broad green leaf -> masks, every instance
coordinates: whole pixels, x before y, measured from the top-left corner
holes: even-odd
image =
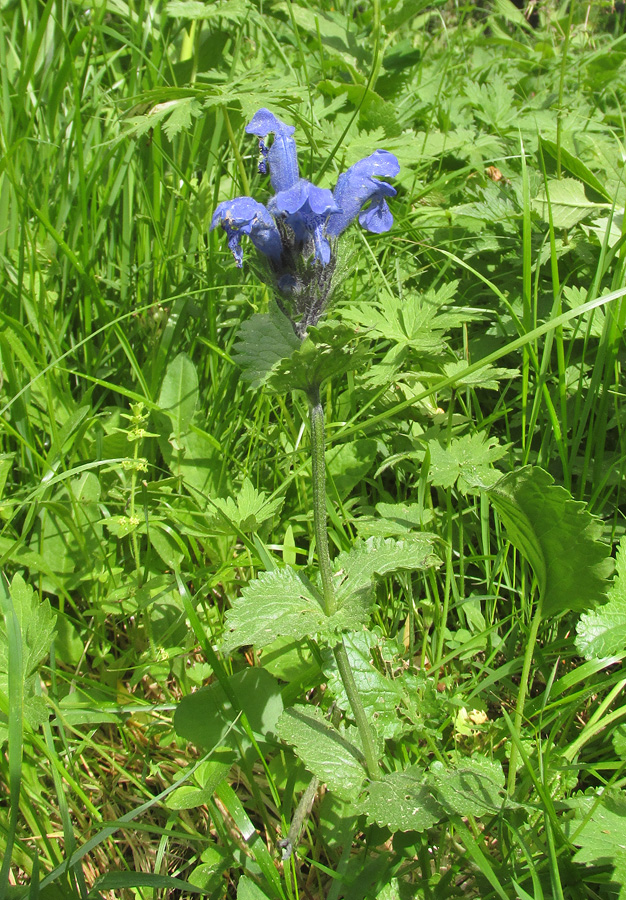
[[[509,539],[526,558],[533,570],[538,583],[544,617],[559,615],[569,611],[584,611],[603,600],[608,586],[607,579],[613,568],[608,545],[600,541],[601,524],[589,514],[583,503],[574,501],[568,491],[554,483],[553,477],[540,468],[528,466],[507,475],[488,491],[492,503],[502,519]]]
[[[536,198],[532,202],[532,206],[545,222],[549,222],[549,214],[551,209],[553,223],[555,228],[571,228],[588,215],[597,212],[602,209],[610,208],[611,204],[603,203],[594,203],[588,200],[581,182],[571,178],[549,180],[547,194],[545,188],[542,188]]]
[[[289,566],[269,572],[263,572],[243,589],[240,597],[232,601],[232,607],[226,614],[223,644],[223,650],[227,653],[240,646],[251,645],[261,648],[271,644],[278,636],[298,640],[323,630],[327,625],[328,618],[325,614],[315,589],[307,579]]]
[[[183,452],[174,453],[170,444],[166,443],[164,455],[166,462],[173,474],[181,478],[196,503],[201,507],[205,505],[207,495],[211,494],[216,488],[222,467],[222,459],[223,453],[218,443],[208,435],[192,426],[191,430],[181,437],[178,449]]]
[[[223,515],[216,513],[210,520],[210,527],[218,533],[233,534],[238,529],[245,532],[256,532],[262,523],[274,516],[281,508],[284,498],[266,499],[265,492],[257,491],[249,478],[245,478],[236,498],[214,498],[213,503]]]
[[[461,760],[456,766],[447,768],[440,762],[436,761],[432,764],[429,775],[429,781],[436,790],[438,798],[448,810],[461,816],[476,815],[474,816],[493,815],[500,811],[505,799],[503,791],[505,782],[504,775],[500,764],[485,757],[476,755]]]
[[[430,454],[429,478],[434,486],[449,488],[458,483],[459,490],[463,493],[473,493],[492,487],[501,478],[501,473],[493,468],[492,464],[505,455],[506,450],[499,445],[496,438],[491,438],[484,433],[466,434],[459,438],[452,438],[446,447],[437,439],[430,439],[427,444]]]
[[[606,188],[602,183],[578,156],[575,156],[562,146],[558,146],[555,142],[540,136],[539,140],[543,151],[555,160],[559,160],[562,168],[581,181],[605,199],[608,203],[612,204],[614,199]]]
[[[252,879],[244,875],[242,875],[239,880],[237,888],[237,900],[268,900],[267,896],[255,883]]]
[[[582,615],[576,627],[577,634],[576,645],[578,652],[587,659],[608,657],[622,653],[626,650],[626,539],[622,538],[616,555],[616,577],[608,592],[608,602],[589,613]]]
[[[400,680],[396,681],[381,672],[373,665],[371,650],[379,643],[373,632],[363,631],[345,635],[343,640],[350,662],[357,688],[368,718],[380,736],[385,739],[394,738],[403,729],[396,710],[402,704],[403,694]],[[324,656],[324,671],[327,677],[328,686],[341,710],[350,710],[350,704],[336,666],[334,657],[331,651],[325,651]]]
[[[190,358],[182,351],[168,366],[164,378],[158,400],[158,405],[171,420],[173,437],[176,443],[174,448],[179,449],[181,439],[189,431],[198,400],[198,376],[194,365]]]
[[[428,784],[425,773],[419,767],[411,767],[403,771],[386,774],[379,780],[368,785],[366,794],[353,804],[353,810],[359,814],[366,814],[369,821],[389,828],[392,832],[401,831],[414,831],[421,832],[433,826],[443,817],[444,811],[434,796]]]
[[[218,681],[210,685],[184,697],[177,706],[173,721],[175,733],[201,747],[210,748],[224,745],[234,749],[250,741],[238,720],[240,709],[234,709]],[[281,695],[277,681],[270,673],[258,667],[242,670],[229,678],[229,684],[257,739],[262,741],[271,740],[275,732],[277,721],[283,710]]]
[[[599,866],[609,865],[614,869],[611,881],[616,887],[615,896],[622,900],[626,900],[626,843],[624,839],[626,832],[626,796],[623,791],[611,790],[599,797],[589,796],[577,798],[569,803],[576,808],[576,817],[565,822],[566,833],[574,845],[580,848],[573,858],[573,862]]]
[[[385,538],[398,537],[405,537],[412,532],[419,531],[432,520],[433,514],[431,510],[422,508],[421,504],[387,503],[376,503],[377,516],[361,516],[355,522],[359,535],[364,539],[377,536]]]
[[[242,369],[243,378],[251,383],[253,389],[260,387],[268,382],[274,370],[284,358],[288,357],[299,348],[301,342],[296,335],[291,323],[274,302],[271,302],[267,314],[254,314],[242,324],[238,334],[238,341],[234,346],[233,359]]]
[[[328,617],[324,611],[320,593],[304,575],[288,566],[271,572],[263,572],[243,589],[240,597],[234,600],[230,609],[226,614],[223,649],[227,653],[240,646],[252,645],[260,649],[270,644],[278,637],[285,637],[295,641],[314,636],[333,642],[341,632],[356,630],[368,620],[372,599],[370,590],[341,591],[337,596],[337,611]],[[406,561],[394,568],[421,568],[419,563]],[[424,550],[421,543],[419,549]]]
[[[311,385],[321,385],[328,379],[359,368],[363,365],[368,353],[367,341],[355,342],[356,334],[354,329],[345,324],[330,320],[324,321],[315,327],[309,327],[306,337],[292,354],[278,362],[267,382],[267,387],[278,394],[297,389],[307,391]]]
[[[345,499],[355,486],[359,484],[372,467],[378,450],[377,442],[372,439],[362,438],[329,449],[326,456],[328,471],[333,480],[334,485],[340,498]]]
[[[364,781],[366,774],[363,763],[362,751],[337,731],[325,717],[319,707],[309,706],[297,706],[285,710],[278,722],[277,730],[280,737],[295,748],[297,754],[309,771],[315,775],[342,799],[351,799],[355,798]]]
[[[342,552],[334,561],[334,577],[337,600],[340,606],[344,606],[357,600],[365,610],[373,600],[372,586],[375,578],[385,576],[401,570],[414,571],[440,565],[440,561],[432,549],[437,538],[429,533],[410,536],[398,541],[375,537],[365,540],[358,540],[350,551]]]
[[[154,521],[150,524],[149,535],[151,544],[167,568],[172,569],[178,569],[185,555],[185,552],[181,543],[181,539],[167,524]]]

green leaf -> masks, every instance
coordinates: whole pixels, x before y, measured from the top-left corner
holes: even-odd
[[[165,375],[157,403],[160,408],[167,414],[171,421],[173,437],[176,443],[175,448],[179,448],[181,439],[189,431],[198,400],[198,376],[194,365],[190,358],[182,351],[168,366]]]
[[[339,733],[327,720],[319,708],[311,706],[297,706],[286,710],[279,720],[277,728],[279,736],[288,743],[294,746],[299,757],[310,772],[315,775],[342,799],[354,799],[363,783],[366,774],[363,763],[363,755],[360,749]]]
[[[237,888],[237,900],[268,900],[267,896],[249,877],[242,875],[239,880]]]
[[[24,717],[32,728],[37,728],[48,719],[48,710],[45,700],[35,693],[35,681],[38,668],[49,653],[50,645],[55,633],[55,616],[48,601],[39,602],[38,598],[20,575],[16,574],[11,582],[10,593],[12,604],[21,640],[21,665],[23,708]],[[0,692],[8,696],[9,686],[9,643],[5,618],[0,616]],[[0,716],[0,743],[6,738],[7,734]]]
[[[339,322],[327,321],[316,327],[310,327],[304,340],[298,339],[289,320],[273,301],[267,314],[256,314],[242,324],[232,358],[242,367],[244,379],[251,382],[252,389],[265,385],[271,392],[282,393],[298,389],[306,391],[313,385],[320,385],[327,379],[363,365],[367,347],[354,345],[355,331],[348,326]]]
[[[416,831],[421,832],[433,826],[443,817],[444,811],[432,793],[423,770],[415,766],[402,771],[386,774],[379,780],[368,785],[366,794],[353,804],[354,811],[359,814],[366,814],[369,822],[374,822],[393,831]]]
[[[324,630],[328,621],[314,587],[306,578],[289,566],[269,572],[263,572],[243,589],[241,596],[232,602],[232,607],[226,614],[223,644],[223,651],[227,653],[240,646],[253,645],[258,648],[266,647],[279,636],[297,640]]]
[[[373,439],[363,438],[328,449],[326,456],[328,471],[333,480],[334,485],[340,498],[345,499],[355,486],[359,484],[372,467],[378,450],[378,443]]]
[[[341,608],[356,603],[366,611],[373,601],[373,582],[378,577],[384,577],[400,570],[416,571],[440,565],[440,561],[433,551],[433,546],[437,538],[429,533],[411,536],[399,541],[375,537],[357,541],[351,550],[338,555],[334,562],[334,577],[337,602]]]
[[[519,377],[519,371],[516,369],[497,367],[487,364],[479,370],[468,375],[459,377],[459,374],[469,367],[469,363],[465,360],[457,360],[457,361],[445,364],[443,368],[446,376],[455,378],[455,390],[464,387],[481,387],[485,389],[498,390],[500,381]]]
[[[613,870],[612,882],[616,887],[618,900],[626,900],[626,845],[624,838],[626,831],[626,795],[621,791],[609,790],[599,798],[593,796],[577,798],[570,803],[576,808],[576,818],[565,822],[566,833],[574,845],[580,848],[573,858],[573,862],[597,866],[611,866]]]
[[[214,498],[213,503],[224,515],[217,514],[210,519],[210,528],[218,533],[231,534],[237,534],[237,529],[244,532],[256,532],[262,523],[274,516],[281,508],[284,498],[280,497],[272,500],[268,500],[265,493],[256,489],[249,478],[245,478],[236,499],[230,498]]]
[[[242,0],[230,0],[217,4],[208,4],[199,0],[170,0],[166,6],[166,13],[168,17],[196,20],[206,20],[214,18],[223,18],[230,21],[239,22],[245,19],[253,12],[253,8],[247,3]]]
[[[106,891],[112,891],[142,887],[148,887],[154,889],[167,889],[199,894],[204,893],[201,889],[184,880],[172,876],[132,871],[125,872],[112,872],[99,876],[94,882],[91,892]]]
[[[168,795],[165,804],[169,809],[188,809],[204,805],[210,800],[218,786],[227,777],[232,765],[233,760],[225,757],[231,751],[223,751],[212,755],[211,759],[202,764],[196,771],[194,777],[199,786],[191,784],[185,784],[178,788]]]
[[[429,478],[434,486],[449,488],[458,482],[458,488],[463,493],[473,493],[492,487],[501,476],[500,472],[493,469],[492,463],[503,457],[507,451],[499,445],[497,439],[491,438],[484,433],[467,434],[450,440],[447,446],[443,446],[439,439],[430,439],[427,444],[430,454]]]
[[[400,345],[407,346],[420,353],[438,354],[444,351],[445,324],[438,321],[438,303],[427,295],[412,293],[402,297],[384,294],[377,303],[369,302],[355,305],[345,312],[344,317],[359,326],[370,329],[376,335]]]
[[[402,728],[396,709],[402,704],[403,694],[400,681],[396,682],[378,670],[372,663],[371,650],[380,642],[370,630],[344,635],[344,644],[350,662],[356,685],[368,719],[382,738],[387,739],[397,736]],[[337,668],[335,659],[331,651],[325,651],[324,656],[324,669],[329,687],[340,709],[350,711],[350,704]]]
[[[356,333],[354,329],[345,324],[330,320],[315,327],[309,327],[306,337],[290,357],[283,359],[276,367],[267,385],[274,391],[281,393],[296,389],[307,391],[311,385],[321,385],[328,379],[359,368],[363,365],[368,353],[368,347],[364,341],[355,344]]]
[[[283,359],[288,357],[299,348],[301,342],[296,335],[290,321],[280,310],[275,302],[270,302],[268,314],[255,314],[243,323],[239,331],[233,353],[233,359],[242,369],[243,378],[251,383],[251,387],[255,389],[267,383],[275,369]]]
[[[608,602],[594,611],[582,615],[576,627],[577,634],[576,645],[578,652],[587,659],[607,657],[623,653],[626,649],[626,538],[622,538],[616,555],[616,577],[608,592]]]
[[[553,179],[548,181],[548,189],[542,188],[537,196],[532,202],[532,206],[545,222],[549,222],[549,214],[551,209],[554,228],[571,228],[588,215],[602,209],[610,208],[611,204],[603,203],[594,203],[588,200],[581,182],[571,178]]]
[[[430,782],[436,789],[438,798],[449,811],[462,816],[475,815],[473,816],[493,815],[500,811],[505,800],[504,789],[505,780],[501,765],[489,758],[476,755],[461,760],[457,766],[447,768],[440,762],[436,761],[432,764],[429,775]]]
[[[526,558],[533,570],[539,586],[543,616],[560,615],[568,611],[583,611],[604,600],[608,579],[613,567],[608,545],[600,541],[601,525],[586,509],[584,503],[574,501],[567,490],[554,484],[554,479],[545,471],[537,467],[526,466],[502,478],[488,493],[505,526],[509,539]]]
[[[223,688],[218,682],[214,683],[183,698],[176,708],[173,721],[175,733],[201,747],[211,748],[224,745],[235,749],[250,741],[238,721],[239,709],[234,709]],[[278,683],[270,673],[260,667],[253,667],[239,672],[229,678],[229,684],[257,739],[263,742],[274,737],[277,721],[283,710],[281,695]]]
[[[350,578],[347,572],[340,572],[337,597],[337,611],[328,617],[323,609],[321,595],[315,587],[306,577],[289,566],[262,573],[245,587],[226,614],[223,644],[223,651],[227,653],[240,646],[253,645],[259,649],[267,646],[280,636],[296,641],[313,636],[333,642],[342,631],[354,631],[367,622],[373,600],[371,568],[381,574],[401,568],[418,569],[439,561],[427,552],[431,543],[420,539],[408,540],[405,550],[386,548],[384,557],[376,561],[368,555],[367,542],[359,542],[363,559],[351,563],[355,570]],[[372,549],[385,544],[384,540],[373,538]],[[371,572],[364,582],[361,576],[364,568]],[[349,555],[340,554],[338,561]]]
[[[613,204],[613,198],[610,193],[589,168],[582,161],[578,156],[575,156],[562,146],[558,146],[555,142],[540,136],[539,141],[543,151],[556,160],[560,160],[561,167],[567,171],[585,184],[606,200],[608,203]]]

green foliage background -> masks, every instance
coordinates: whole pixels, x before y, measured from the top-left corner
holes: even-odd
[[[0,1],[0,559],[4,573],[0,642],[0,896],[53,896],[181,896],[193,887],[211,897],[445,898],[454,896],[591,898],[623,896],[624,658],[626,652],[623,562],[606,607],[602,605],[602,544],[617,545],[623,536],[624,414],[624,97],[626,90],[624,15],[610,3],[540,2],[533,26],[509,0],[482,4],[401,0],[302,4],[281,0],[147,2]],[[285,832],[309,776],[278,735],[298,730],[282,710],[308,696],[310,717],[342,689],[314,642],[289,643],[289,632],[262,650],[215,653],[243,596],[314,560],[306,405],[301,395],[250,389],[233,357],[245,361],[245,336],[272,301],[247,252],[243,273],[235,269],[222,234],[207,231],[216,202],[241,194],[268,197],[244,123],[263,105],[297,127],[302,173],[328,188],[346,167],[379,146],[396,153],[401,163],[390,234],[351,234],[350,261],[328,330],[356,336],[356,370],[340,366],[325,390],[331,540],[336,557],[361,540],[416,539],[425,531],[438,536],[441,568],[378,580],[369,643],[351,648],[371,710],[386,727],[387,770],[361,813],[330,791],[316,805],[298,857],[280,871],[273,845]],[[510,527],[510,503],[526,489],[498,479],[531,464],[550,474],[526,487],[533,510],[520,531]],[[216,715],[185,741],[184,703],[174,732],[173,710],[207,684]],[[412,798],[422,814],[412,827],[392,798]],[[283,389],[282,371],[257,370],[256,381]],[[506,790],[502,774],[514,744],[519,769]],[[382,824],[370,815],[373,794],[392,815]],[[522,680],[529,689],[523,717],[512,717]],[[523,657],[530,636],[537,653],[524,681]],[[537,562],[560,553],[564,577]],[[237,706],[249,710],[248,725],[232,724]],[[389,704],[402,708],[402,720],[383,718]],[[460,804],[463,790],[484,800]],[[217,695],[222,680],[236,695]],[[546,537],[558,514],[565,524]]]

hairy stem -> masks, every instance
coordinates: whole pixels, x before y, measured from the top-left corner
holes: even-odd
[[[332,578],[332,568],[329,551],[327,526],[324,415],[318,386],[314,386],[308,394],[311,429],[312,474],[314,527],[316,539],[316,546],[323,593],[324,607],[326,614],[330,616],[336,611],[337,607]],[[373,779],[379,778],[379,756],[377,752],[374,737],[358,690],[343,639],[333,650],[338,669],[362,742],[368,774]]]

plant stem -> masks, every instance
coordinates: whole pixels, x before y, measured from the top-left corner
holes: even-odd
[[[377,780],[380,774],[379,765],[379,755],[376,749],[374,737],[358,690],[343,638],[340,643],[333,648],[334,656],[343,685],[349,700],[352,711],[361,738],[368,774],[372,780]]]
[[[308,392],[311,432],[313,511],[316,546],[323,593],[324,609],[329,617],[336,611],[337,607],[332,578],[332,568],[329,551],[327,526],[324,416],[318,384]],[[379,756],[377,752],[374,737],[358,690],[343,639],[333,650],[338,670],[360,735],[369,776],[375,781],[379,776]]]
[[[332,615],[336,610],[336,603],[332,581],[332,567],[330,557],[328,540],[326,504],[325,438],[324,433],[324,415],[318,388],[317,386],[309,398],[310,408],[313,503],[314,526],[316,541],[316,547],[322,585],[325,611],[328,616]]]
[[[535,609],[526,646],[514,720],[514,728],[517,734],[520,735],[523,717],[525,701],[528,688],[528,682],[539,626],[542,616],[542,601],[540,597]],[[513,793],[515,789],[517,761],[518,752],[516,743],[512,742],[509,764],[508,779],[507,785],[509,794]]]

